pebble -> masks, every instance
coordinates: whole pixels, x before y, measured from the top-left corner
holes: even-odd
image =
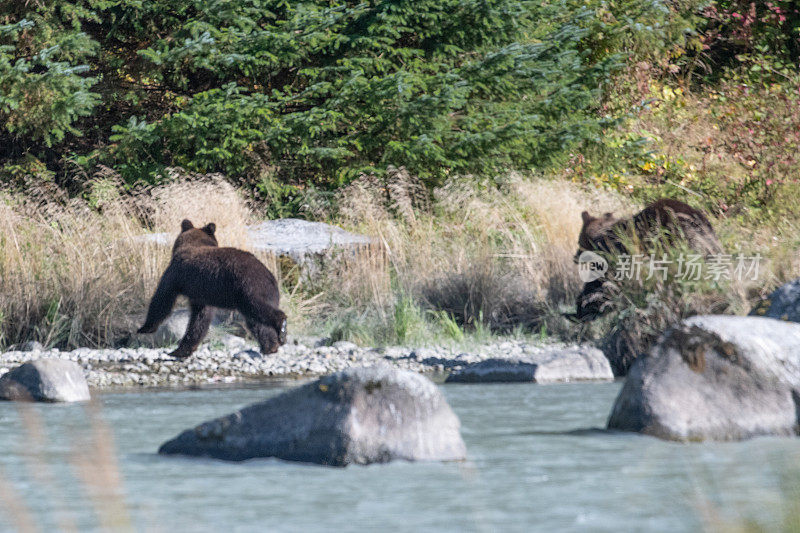
[[[350,342],[340,341],[330,344],[312,339],[296,340],[282,347],[274,354],[262,355],[254,344],[244,339],[229,338],[226,343],[208,343],[203,345],[189,358],[177,360],[167,355],[173,348],[142,348],[102,349],[78,348],[70,352],[44,348],[33,351],[13,350],[0,354],[0,375],[19,364],[36,359],[53,357],[77,361],[84,369],[90,386],[94,388],[107,389],[121,387],[156,387],[212,383],[226,383],[273,378],[309,378],[327,374],[350,367],[386,362],[402,369],[425,373],[443,373],[488,359],[524,353],[528,354],[563,346],[559,344],[534,343],[528,340],[512,340],[500,339],[470,348],[447,346],[393,346],[382,348],[362,347]]]

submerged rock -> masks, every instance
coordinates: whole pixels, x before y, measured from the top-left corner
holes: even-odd
[[[204,456],[227,460],[244,460],[257,457],[276,457],[282,459],[338,466],[402,460],[450,461],[463,460],[467,452],[460,434],[460,423],[439,390],[428,378],[411,372],[394,369],[385,364],[345,370],[322,378],[231,414],[202,424],[163,444],[158,453]]]
[[[639,432],[666,439],[686,441],[699,440],[737,440],[759,435],[788,435],[796,433],[798,421],[798,403],[800,388],[800,325],[767,318],[707,315],[689,318],[665,333],[647,354],[637,358],[616,401],[608,422],[608,428]]]
[[[800,277],[783,285],[771,293],[767,299],[761,301],[749,314],[753,316],[760,316],[794,322],[800,322]]]
[[[59,359],[39,359],[21,365],[11,370],[0,377],[0,399],[6,400],[25,401],[63,402],[87,401],[91,399],[87,383],[82,368],[75,362]]]
[[[613,380],[614,378],[609,362],[599,349],[588,346],[577,346],[568,348],[551,350],[538,353],[507,358],[493,358],[467,366],[450,374],[446,380],[448,382],[527,382],[546,383],[591,380]]]

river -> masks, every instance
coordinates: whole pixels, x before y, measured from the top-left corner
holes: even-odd
[[[633,434],[607,432],[602,429],[621,383],[545,385],[440,385],[460,420],[470,459],[464,463],[396,463],[338,468],[290,463],[267,459],[239,463],[157,456],[157,446],[182,430],[282,391],[277,385],[96,394],[95,406],[0,403],[0,531],[30,526],[42,531],[130,529],[154,531],[377,531],[690,531],[752,520],[768,529],[780,528],[788,506],[800,496],[800,439],[760,438],[738,443],[679,444]]]

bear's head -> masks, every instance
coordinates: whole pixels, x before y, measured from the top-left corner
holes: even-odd
[[[280,346],[285,344],[287,339],[287,318],[285,313],[279,309],[270,307],[267,317],[267,321],[262,324],[265,330],[261,347],[263,353],[267,354],[277,352]]]
[[[618,221],[612,213],[608,212],[600,217],[593,217],[587,211],[583,211],[581,215],[583,222],[578,241],[578,249],[573,259],[577,263],[580,256],[584,251],[598,251],[609,252],[618,247],[616,242],[618,238],[615,231],[615,225]]]
[[[195,228],[190,220],[184,219],[181,224],[181,232],[174,243],[173,250],[173,255],[181,248],[203,246],[210,246],[217,247],[218,243],[214,235],[216,228],[215,223],[210,223],[201,228]]]

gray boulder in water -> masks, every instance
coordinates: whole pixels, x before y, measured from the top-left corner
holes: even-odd
[[[345,370],[325,377],[186,431],[161,446],[158,453],[203,456],[236,461],[259,457],[276,457],[281,459],[338,466],[384,462],[399,459],[414,461],[455,461],[465,459],[466,451],[460,432],[460,422],[436,386],[425,376],[380,365]]]
[[[528,382],[545,383],[596,380],[613,380],[614,377],[608,360],[599,349],[588,346],[576,346],[568,348],[549,350],[541,353],[510,358],[493,358],[466,367],[449,375],[446,381],[465,383],[506,382]]]
[[[40,359],[25,363],[9,371],[0,378],[0,399],[5,400],[25,401],[66,402],[87,401],[91,399],[87,383],[82,369],[76,362],[58,359]]]
[[[783,285],[771,293],[767,299],[761,301],[750,313],[750,315],[759,316],[794,322],[800,322],[800,278],[799,278]]]
[[[718,440],[737,440],[759,435],[793,435],[797,432],[800,394],[800,325],[767,318],[707,315],[689,318],[665,333],[647,354],[637,358],[616,401],[608,422],[608,428],[639,432],[666,439],[685,441]]]

